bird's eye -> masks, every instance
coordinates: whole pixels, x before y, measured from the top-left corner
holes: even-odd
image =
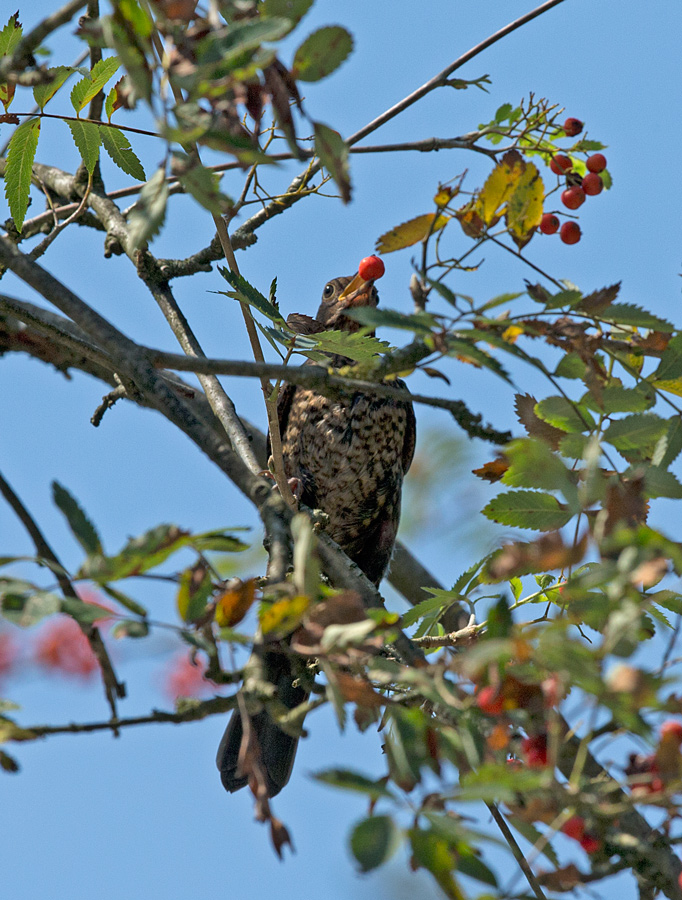
[[[334,293],[334,286],[330,281],[325,287],[323,292],[323,296],[326,300],[332,297]]]

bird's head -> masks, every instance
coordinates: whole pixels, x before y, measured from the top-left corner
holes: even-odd
[[[332,279],[325,285],[316,318],[325,330],[341,330],[353,332],[359,330],[361,324],[345,315],[347,310],[363,306],[376,307],[379,301],[378,293],[373,280],[365,280],[357,273],[355,276],[345,276]]]

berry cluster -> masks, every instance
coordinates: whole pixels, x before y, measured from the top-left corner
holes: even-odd
[[[603,154],[595,153],[586,160],[587,174],[582,178],[572,170],[572,161],[567,155],[556,154],[550,161],[550,169],[557,175],[566,177],[566,188],[561,195],[562,204],[571,210],[576,210],[584,203],[587,196],[595,196],[602,192],[604,184],[600,173],[606,169],[607,161]],[[552,213],[544,213],[539,226],[542,233],[550,235],[559,231],[561,240],[568,245],[577,243],[581,237],[581,227],[574,221],[568,221],[561,225],[559,217]],[[575,136],[582,131],[583,123],[575,118],[568,118],[562,127],[567,136]]]

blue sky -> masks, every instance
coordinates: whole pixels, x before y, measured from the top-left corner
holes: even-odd
[[[379,738],[348,731],[341,740],[330,712],[311,719],[310,738],[302,743],[292,782],[275,803],[275,812],[292,831],[297,854],[282,864],[274,858],[264,829],[252,821],[249,797],[223,793],[212,760],[224,724],[217,718],[192,726],[130,729],[117,741],[106,735],[57,738],[16,748],[23,772],[0,779],[0,826],[7,837],[0,852],[7,895],[25,900],[50,892],[52,899],[214,896],[287,899],[297,897],[356,898],[436,895],[427,880],[402,882],[403,859],[386,874],[358,877],[345,847],[348,828],[364,812],[361,801],[312,782],[309,772],[340,763],[380,773]],[[568,1],[494,46],[457,73],[465,79],[490,74],[490,93],[441,89],[370,137],[372,143],[457,136],[492,118],[498,106],[536,93],[586,122],[591,137],[604,141],[615,188],[581,208],[582,242],[570,248],[553,238],[535,238],[528,256],[555,277],[567,278],[587,290],[622,281],[622,298],[680,323],[680,104],[679,39],[682,9],[673,4]],[[257,524],[253,513],[212,465],[157,415],[119,404],[96,430],[88,422],[105,389],[83,375],[69,381],[28,359],[0,360],[0,456],[2,471],[38,519],[67,566],[78,566],[79,553],[49,499],[53,477],[71,489],[97,523],[110,550],[160,521],[198,529]],[[469,186],[481,185],[490,165],[484,158],[458,151],[353,157],[354,200],[349,206],[313,197],[261,228],[256,246],[238,258],[245,276],[264,290],[276,274],[283,310],[314,313],[322,286],[330,277],[351,272],[382,232],[429,209],[436,186],[469,169]],[[349,135],[434,75],[460,54],[532,6],[530,2],[491,0],[486,4],[427,1],[420,4],[319,0],[289,42],[289,55],[305,35],[322,24],[344,24],[355,36],[355,52],[329,80],[307,86],[305,102],[310,114]],[[123,258],[102,259],[100,235],[72,228],[52,246],[42,263],[127,333],[148,344],[176,349],[162,316]],[[223,288],[214,273],[175,283],[177,296],[209,355],[249,358],[236,309],[210,291]],[[105,718],[102,692],[30,674],[5,689],[22,707],[23,724]],[[497,383],[462,366],[453,370],[453,388],[415,377],[413,390],[462,397],[500,428],[514,427],[510,394]],[[161,703],[156,674],[171,643],[164,637],[155,642],[155,658],[144,659],[144,648],[114,647],[130,691],[121,712],[133,716]],[[479,273],[461,276],[454,289],[482,298],[520,289],[533,272],[507,254],[488,250]],[[184,256],[209,242],[211,221],[181,198],[173,204],[169,227],[152,247],[159,256]],[[443,582],[451,581],[467,560],[460,536],[435,542],[428,534],[414,535],[412,545]],[[384,305],[409,310],[410,251],[386,257],[387,273],[380,286]],[[62,122],[44,124],[37,158],[72,171],[78,162]],[[244,414],[265,426],[258,386],[227,379],[225,385]],[[27,538],[5,508],[0,508],[1,551],[30,553]],[[418,410],[419,428],[458,435],[450,417]],[[68,30],[51,44],[57,62],[69,62],[80,50]],[[159,618],[174,619],[173,599],[161,589],[148,599]],[[30,27],[54,5],[35,0],[19,9],[25,27]],[[162,155],[149,138],[135,145],[150,175]],[[634,883],[625,877],[602,896],[635,895]],[[31,291],[9,276],[2,290],[35,301]],[[297,170],[284,168],[266,181],[281,190]],[[490,450],[475,446],[468,453],[479,466]],[[124,184],[112,167],[104,173],[111,188]],[[240,183],[230,175],[223,189],[236,193]],[[478,528],[468,508],[460,516]]]

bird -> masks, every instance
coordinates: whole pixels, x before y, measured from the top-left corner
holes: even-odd
[[[387,571],[399,525],[403,481],[414,456],[416,433],[415,415],[409,399],[390,398],[357,392],[350,396],[330,398],[310,388],[283,383],[278,397],[277,408],[285,473],[302,503],[325,514],[324,529],[377,587]],[[356,333],[362,326],[346,313],[355,307],[377,307],[379,297],[373,280],[364,280],[359,274],[334,278],[325,285],[316,317],[299,314],[290,315],[286,321],[298,333],[312,334],[332,330]],[[249,718],[258,744],[269,797],[273,797],[289,782],[299,738],[283,732],[264,709]],[[246,785],[249,777],[240,771],[239,759],[243,736],[242,711],[234,710],[218,750],[217,763],[224,788],[231,793]],[[290,659],[285,653],[263,650],[259,660],[269,682],[276,686],[276,696],[289,709],[304,701],[308,693],[294,681]],[[331,357],[331,365],[336,368],[353,363],[350,359],[337,355]],[[408,390],[398,378],[390,383]]]

